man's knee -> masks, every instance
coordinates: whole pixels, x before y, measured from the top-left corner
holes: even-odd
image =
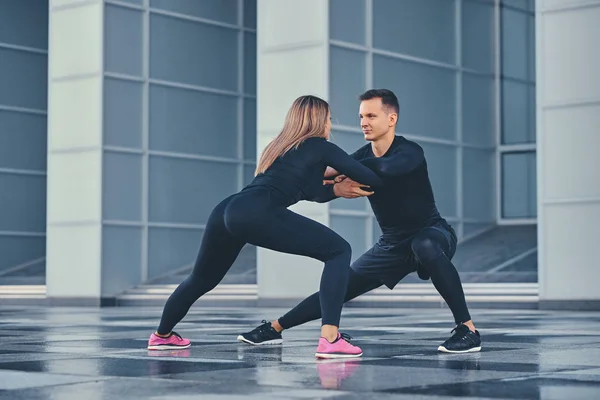
[[[439,244],[433,239],[429,237],[425,236],[426,237],[417,237],[412,241],[411,246],[413,252],[416,257],[421,264],[426,264],[434,259],[440,255],[443,251]]]

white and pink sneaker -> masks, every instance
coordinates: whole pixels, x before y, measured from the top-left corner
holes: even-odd
[[[357,346],[352,345],[349,341],[351,338],[345,334],[338,333],[337,339],[332,343],[322,337],[319,340],[319,344],[315,356],[318,358],[325,358],[329,359],[338,358],[347,358],[362,357],[362,349]]]
[[[149,339],[148,344],[148,350],[163,350],[184,349],[190,347],[191,343],[190,340],[182,338],[180,335],[173,331],[167,338],[158,336],[154,333],[152,333]]]

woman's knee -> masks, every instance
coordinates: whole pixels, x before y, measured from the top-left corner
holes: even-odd
[[[342,241],[341,248],[342,254],[346,255],[349,258],[351,258],[352,254],[352,250],[351,246],[348,241],[344,240]]]
[[[348,241],[340,237],[330,248],[331,252],[331,258],[342,258],[349,263],[351,259],[352,254],[352,250],[351,246]]]
[[[212,289],[207,281],[196,274],[192,273],[182,282],[174,293],[174,295],[183,296],[186,300],[191,302],[195,301],[200,297]]]

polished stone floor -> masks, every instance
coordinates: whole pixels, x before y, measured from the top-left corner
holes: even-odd
[[[234,309],[194,308],[176,330],[194,341],[191,349],[169,352],[150,352],[145,349],[147,338],[156,325],[161,310],[156,308],[34,308],[0,306],[0,399],[40,399],[252,399],[450,399],[600,399],[600,313],[490,310],[473,310],[473,317],[483,336],[483,352],[461,355],[437,354],[437,346],[450,334],[451,320],[447,310],[346,308],[342,322],[343,327],[364,350],[364,357],[356,361],[317,361],[314,357],[319,324],[313,323],[285,332],[283,346],[253,347],[236,342],[236,334],[254,327],[264,318],[271,319],[282,313],[281,309],[238,308]]]

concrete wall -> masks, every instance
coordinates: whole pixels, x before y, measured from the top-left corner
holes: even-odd
[[[600,158],[598,154],[600,143],[600,54],[598,43],[600,36],[600,1],[577,1],[537,0],[537,91],[538,195],[539,277],[541,306],[580,309],[600,306],[600,271],[597,250],[600,237]]]

